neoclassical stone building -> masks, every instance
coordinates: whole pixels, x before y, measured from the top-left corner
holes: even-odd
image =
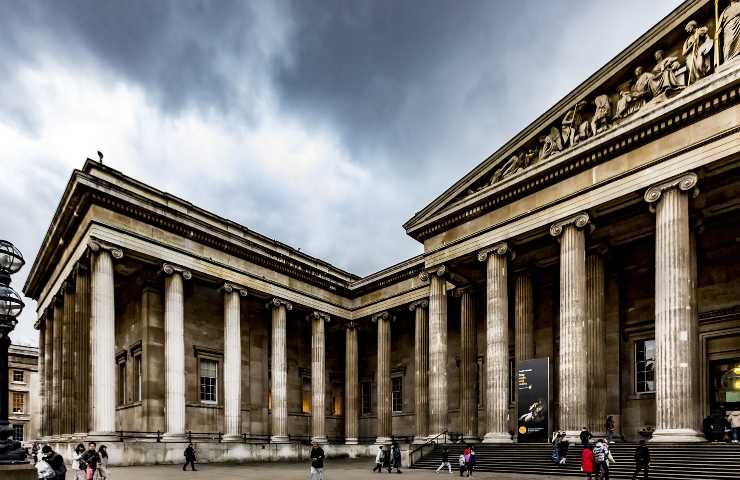
[[[707,1],[687,1],[403,225],[408,234],[423,244],[423,254],[362,279],[91,160],[72,174],[23,290],[38,302],[43,411],[42,433],[51,441],[65,442],[82,436],[113,441],[122,462],[140,461],[125,452],[157,452],[156,462],[180,457],[169,447],[194,432],[201,443],[209,439],[214,458],[257,458],[266,451],[288,456],[294,441],[313,438],[337,450],[362,452],[362,446],[397,438],[420,441],[445,431],[458,432],[470,440],[511,443],[515,430],[513,371],[521,359],[548,357],[552,363],[551,428],[577,432],[583,425],[603,433],[606,415],[614,416],[618,432],[628,440],[654,429],[653,440],[698,441],[702,417],[720,406],[740,406],[740,189],[740,104],[739,3]]]

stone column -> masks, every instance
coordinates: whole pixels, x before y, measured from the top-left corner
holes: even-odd
[[[461,431],[466,442],[478,442],[478,410],[475,385],[476,381],[477,355],[477,338],[476,331],[475,298],[471,287],[465,287],[455,291],[455,295],[460,297],[460,318],[461,322],[460,337],[460,386],[461,396],[460,415]]]
[[[447,321],[446,268],[443,264],[436,270],[427,273],[430,282],[429,305],[429,361],[430,365],[429,384],[429,405],[430,435],[435,436],[447,430],[448,410],[447,354]]]
[[[509,406],[508,309],[508,256],[512,253],[507,243],[502,242],[478,252],[478,260],[486,263],[486,345],[486,383],[487,387],[486,410],[486,419],[487,431],[483,439],[483,443],[508,443],[512,441],[508,426]]]
[[[549,232],[560,240],[560,317],[559,370],[559,403],[560,411],[559,428],[565,431],[571,439],[577,438],[583,426],[587,426],[587,400],[588,374],[584,354],[586,346],[586,294],[585,235],[583,228],[590,222],[587,213],[580,213],[553,224]]]
[[[64,318],[63,311],[63,295],[60,291],[55,297],[53,301],[54,321],[55,326],[53,336],[53,360],[52,383],[53,392],[52,403],[52,435],[56,437],[62,434],[62,418],[63,414],[62,403],[63,357],[63,322]]]
[[[292,309],[292,304],[279,298],[274,298],[265,306],[272,310],[272,354],[271,365],[272,371],[271,375],[272,381],[271,391],[272,399],[272,422],[271,443],[286,443],[290,440],[288,436],[287,391],[287,356],[286,333],[287,311]]]
[[[75,400],[75,417],[74,432],[78,437],[90,430],[90,424],[89,391],[92,384],[90,357],[90,279],[89,262],[80,262],[76,265],[75,276],[75,296],[74,311],[75,336],[76,344],[74,356],[77,374],[75,380],[74,396]]]
[[[312,395],[312,406],[311,410],[312,416],[312,442],[316,442],[320,444],[328,443],[325,428],[326,401],[325,332],[325,323],[330,321],[330,316],[322,312],[314,311],[308,317],[311,322],[312,339],[311,340],[311,373]]]
[[[247,290],[243,288],[227,282],[222,288],[224,293],[224,428],[223,442],[241,441],[241,366],[242,362],[241,345],[241,297],[247,297]]]
[[[53,371],[53,361],[54,347],[53,340],[55,327],[53,314],[54,307],[46,308],[44,324],[45,328],[44,344],[45,342],[44,375],[45,394],[44,415],[45,436],[49,437],[53,435],[53,422],[52,420],[54,412]]]
[[[62,286],[63,294],[62,359],[62,416],[61,420],[62,424],[61,433],[64,435],[70,435],[74,433],[74,424],[73,420],[74,414],[77,409],[74,404],[73,385],[73,370],[76,365],[73,360],[73,346],[75,346],[74,339],[77,334],[74,328],[74,314],[75,304],[74,279],[67,279]]]
[[[517,362],[534,358],[535,353],[534,332],[534,298],[531,272],[528,270],[523,270],[516,272],[515,289],[515,299],[514,312],[515,320],[515,357]]]
[[[38,366],[40,390],[39,391],[41,402],[41,408],[40,437],[44,437],[48,434],[46,432],[47,404],[46,381],[45,372],[46,352],[45,347],[46,325],[43,312],[34,326],[39,332],[39,342],[38,340],[39,349]]]
[[[689,192],[694,192],[698,177],[693,173],[686,173],[649,188],[644,197],[647,202],[655,205],[656,216],[655,319],[656,362],[656,428],[651,441],[660,442],[702,441],[703,437],[697,431],[701,418],[696,399],[699,390],[697,374],[695,367],[697,363],[698,321],[693,303],[695,282],[692,272],[692,262],[689,221]]]
[[[391,442],[392,430],[391,381],[390,376],[391,332],[390,327],[391,317],[388,312],[382,312],[372,316],[372,321],[377,323],[377,379],[377,433],[376,444],[385,444]]]
[[[165,263],[161,269],[165,277],[165,310],[164,314],[165,330],[165,385],[166,389],[165,398],[166,428],[165,436],[174,439],[181,439],[185,437],[186,431],[185,362],[184,331],[184,300],[183,281],[193,278],[191,272],[171,264]]]
[[[428,374],[429,364],[428,351],[429,347],[428,330],[428,307],[429,303],[427,299],[416,301],[410,304],[409,309],[415,313],[415,426],[415,434],[414,443],[425,443],[428,433],[428,399],[429,395],[428,386],[429,377]]]
[[[359,402],[358,361],[358,339],[357,324],[349,321],[346,325],[346,330],[345,334],[346,340],[345,379],[345,444],[354,445],[358,444],[359,428]]]
[[[115,316],[113,259],[123,258],[123,252],[119,249],[107,246],[91,240],[89,247],[92,257],[91,280],[91,312],[90,321],[92,334],[90,343],[92,379],[91,385],[92,395],[90,399],[93,413],[90,438],[105,440],[115,439],[116,376],[115,349]]]
[[[586,359],[588,384],[587,396],[588,400],[588,428],[594,435],[601,436],[605,435],[606,404],[607,400],[606,391],[606,339],[605,316],[605,262],[606,246],[601,245],[595,248],[586,256]]]

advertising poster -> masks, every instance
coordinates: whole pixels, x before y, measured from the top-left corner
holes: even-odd
[[[517,373],[517,394],[518,442],[531,442],[540,443],[549,441],[549,384],[550,380],[549,365],[549,358],[541,358],[521,361],[518,366]]]

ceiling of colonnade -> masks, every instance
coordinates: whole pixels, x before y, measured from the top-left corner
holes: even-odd
[[[508,2],[470,1],[462,9],[457,2],[312,2],[283,0],[275,2],[115,2],[42,0],[33,2],[0,1],[0,70],[6,83],[0,94],[0,156],[10,185],[0,191],[0,201],[5,207],[0,237],[12,240],[30,260],[13,285],[22,285],[72,169],[102,149],[107,163],[133,177],[358,274],[365,275],[420,252],[419,244],[404,234],[401,223],[679,4],[676,0]],[[29,301],[13,340],[33,344],[34,304]]]

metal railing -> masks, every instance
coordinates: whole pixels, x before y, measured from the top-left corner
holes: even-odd
[[[160,443],[184,443],[184,439],[173,440],[167,439],[162,431],[151,432],[141,431],[126,431],[122,430],[116,432],[118,439],[122,442],[126,440],[151,440]],[[185,434],[188,444],[199,441],[215,441],[219,443],[223,441],[224,432],[201,432],[187,431]],[[242,433],[241,436],[242,443],[270,443],[270,435],[259,435]]]
[[[448,443],[448,431],[446,430],[442,432],[431,438],[428,438],[426,442],[418,447],[414,449],[409,452],[409,456],[410,466],[413,467],[413,465],[425,455],[425,449],[430,449],[430,451],[436,448],[437,444],[441,443],[445,444]]]

